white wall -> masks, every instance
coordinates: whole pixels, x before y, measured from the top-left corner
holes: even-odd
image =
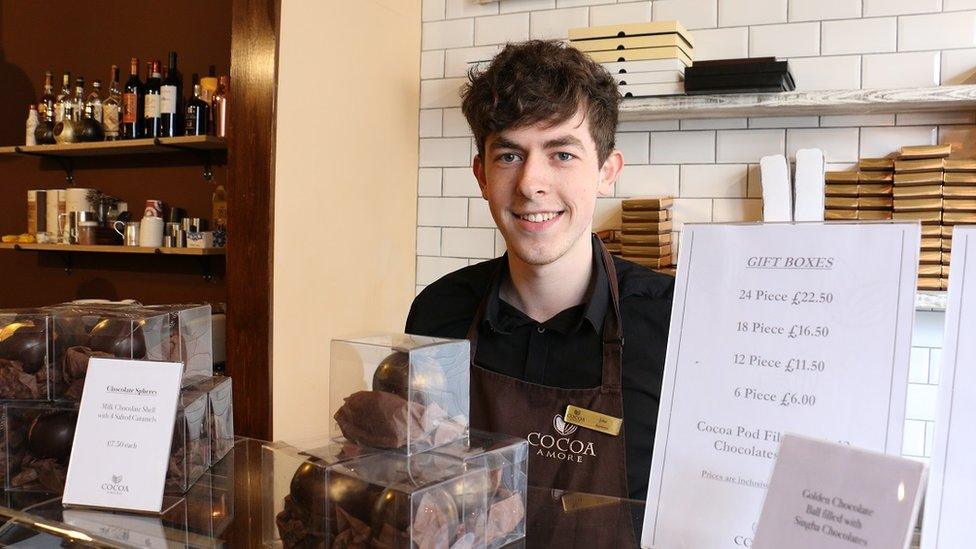
[[[417,147],[419,91],[420,3],[395,0],[330,1],[288,0],[282,1],[279,64],[275,193],[273,357],[273,438],[294,439],[327,433],[329,341],[332,337],[367,331],[401,331],[414,289]]]
[[[418,166],[417,291],[444,274],[462,266],[499,255],[505,248],[468,167],[475,151],[456,93],[469,61],[488,59],[507,41],[546,38],[565,39],[569,28],[625,22],[678,19],[695,35],[697,60],[771,55],[788,59],[799,90],[913,87],[969,83],[976,71],[976,0],[660,0],[616,3],[605,0],[506,0],[483,4],[475,0],[423,0],[423,30],[421,62],[420,158]],[[620,227],[620,200],[633,195],[670,194],[675,196],[674,216],[678,233],[683,222],[757,221],[762,215],[758,163],[761,156],[779,153],[791,156],[798,148],[817,147],[824,149],[830,170],[847,169],[860,157],[884,156],[906,145],[952,142],[960,147],[953,156],[976,158],[976,114],[966,113],[720,119],[622,123],[616,138],[627,164],[616,187],[616,197],[598,199],[595,229]],[[905,455],[928,456],[934,410],[934,384],[938,377],[930,372],[929,359],[936,363],[941,342],[941,313],[919,313],[913,362],[905,447]]]

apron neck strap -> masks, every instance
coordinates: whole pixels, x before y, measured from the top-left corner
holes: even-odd
[[[619,302],[619,291],[616,271],[612,257],[602,242],[598,241],[599,245],[598,249],[606,272],[610,288],[610,302],[608,310],[604,318],[603,330],[602,375],[602,392],[619,391],[621,387],[622,355],[624,341]],[[467,332],[466,338],[470,341],[470,361],[474,364],[477,350],[479,331],[490,297],[489,289],[482,298]],[[500,276],[503,270],[503,263],[499,262],[489,281],[488,288],[493,287],[495,279]]]

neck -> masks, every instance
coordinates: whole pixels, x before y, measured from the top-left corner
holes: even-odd
[[[545,322],[563,310],[583,303],[592,275],[593,250],[590,233],[586,232],[563,256],[551,263],[543,265],[528,264],[512,254],[508,254],[509,278],[503,281],[500,291],[501,298],[508,302],[538,322]]]

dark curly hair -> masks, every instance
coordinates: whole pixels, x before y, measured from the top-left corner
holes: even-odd
[[[591,135],[596,144],[599,162],[601,166],[614,148],[620,98],[616,82],[606,70],[583,53],[558,41],[534,40],[520,43],[508,44],[493,60],[487,69],[480,71],[473,69],[468,72],[468,82],[461,90],[463,112],[476,140],[479,154],[483,156],[486,138],[489,134],[542,122],[558,124],[570,119],[581,108],[585,109]]]

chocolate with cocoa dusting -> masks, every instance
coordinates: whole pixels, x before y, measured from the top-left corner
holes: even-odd
[[[424,407],[417,403],[410,402],[397,395],[382,391],[359,391],[345,398],[345,402],[336,412],[334,416],[344,436],[354,443],[377,448],[400,448],[406,445],[408,440],[408,432],[423,432]]]
[[[43,399],[47,397],[47,369],[38,370],[34,375],[24,371],[22,362],[0,358],[0,398],[6,399],[33,400]]]
[[[77,409],[60,406],[29,404],[15,406],[8,404],[4,414],[6,429],[8,470],[7,488],[12,490],[59,492],[63,489],[77,415]]]

